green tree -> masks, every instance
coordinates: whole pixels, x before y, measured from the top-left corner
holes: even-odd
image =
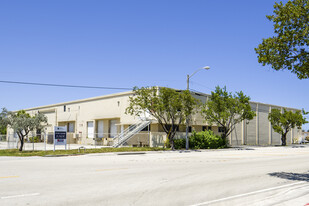
[[[16,112],[11,112],[3,108],[2,112],[0,114],[0,123],[1,125],[6,127],[8,126],[14,130],[18,136],[20,141],[20,146],[19,150],[21,151],[23,150],[24,140],[27,135],[28,135],[30,131],[34,131],[36,129],[41,129],[45,126],[41,123],[47,123],[47,118],[44,114],[40,113],[35,114],[32,118],[28,113],[27,113],[23,110],[21,110],[15,113]]]
[[[149,114],[155,118],[161,126],[166,134],[169,141],[172,149],[174,149],[174,137],[180,124],[183,124],[186,118],[191,114],[193,114],[198,103],[198,101],[191,95],[189,91],[178,91],[173,89],[162,87],[153,87],[147,88],[142,87],[142,88],[134,88],[134,94],[129,100],[129,105],[126,109],[127,114],[135,115],[139,116],[144,112],[149,112]]]
[[[4,126],[0,126],[0,135],[5,135],[7,130],[8,129]]]
[[[5,112],[2,112],[6,110],[5,108],[1,109],[3,110],[0,114],[0,134],[4,135],[4,133],[5,135],[7,131],[6,130],[7,127],[4,121],[5,116]]]
[[[251,120],[255,116],[255,112],[251,110],[251,107],[249,101],[251,97],[244,95],[242,91],[238,92],[234,95],[231,93],[226,91],[226,87],[220,88],[218,85],[213,93],[212,91],[208,100],[202,107],[201,112],[205,119],[209,124],[215,124],[219,126],[219,127],[223,127],[223,132],[221,136],[227,143],[226,139],[233,130],[235,125],[239,123],[244,120]]]
[[[304,79],[309,78],[309,52],[308,48],[309,44],[309,0],[291,0],[284,4],[281,2],[274,5],[274,15],[268,15],[267,18],[274,23],[274,30],[275,36],[263,40],[262,42],[255,50],[258,55],[258,62],[263,64],[263,66],[267,65],[271,65],[274,70],[289,70],[297,75],[299,79]]]
[[[283,146],[287,145],[286,144],[286,136],[289,131],[293,128],[297,127],[299,130],[303,124],[307,123],[306,118],[304,118],[300,110],[295,112],[291,111],[287,111],[286,109],[283,109],[283,113],[278,109],[272,109],[268,116],[269,121],[271,122],[272,128],[273,128],[275,132],[279,133],[281,135],[282,145]],[[303,110],[303,114],[307,114],[304,112]]]

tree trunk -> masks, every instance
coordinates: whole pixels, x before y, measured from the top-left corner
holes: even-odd
[[[286,137],[287,133],[284,133],[282,136],[281,141],[282,139],[282,146],[286,146]]]
[[[22,151],[23,150],[24,142],[24,136],[19,136],[20,142],[20,146],[19,151]]]
[[[221,137],[224,141],[226,148],[228,144],[227,137],[227,131],[224,127],[224,133],[222,133]]]
[[[172,150],[175,150],[174,142],[174,138],[175,134],[176,133],[172,132],[168,134],[167,137],[169,140],[170,146]]]
[[[173,150],[175,150],[174,143],[174,138],[170,138],[170,143],[172,151]]]

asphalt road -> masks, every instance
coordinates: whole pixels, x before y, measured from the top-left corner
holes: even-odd
[[[92,205],[178,205],[261,205],[306,205],[309,201],[309,147],[294,148],[288,147],[253,147],[248,150],[239,150],[235,149],[182,152],[151,152],[144,154],[96,154],[66,157],[0,157],[0,206],[15,205]]]

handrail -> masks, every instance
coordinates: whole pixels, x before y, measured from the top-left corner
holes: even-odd
[[[124,134],[134,130],[137,125],[142,123],[145,122],[151,121],[150,118],[149,120],[143,121],[140,120],[136,121],[127,128],[120,133],[115,136],[114,139],[119,137],[123,135],[121,134]],[[131,128],[135,127],[134,128],[134,129]]]
[[[132,137],[139,132],[144,128],[151,123],[152,120],[150,119],[145,121],[141,120],[139,121],[135,124],[129,126],[128,128],[118,135],[114,137],[114,142],[113,147],[117,147],[124,143],[125,142],[130,138]]]

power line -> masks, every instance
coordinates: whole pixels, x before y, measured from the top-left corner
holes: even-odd
[[[201,86],[208,89],[212,91],[213,89],[214,91],[214,89],[200,83],[194,81],[190,81],[190,83]]]
[[[202,95],[203,96],[208,96],[210,95],[203,92],[193,89],[189,89],[190,91],[198,93]]]
[[[11,81],[0,80],[0,83],[18,84],[28,85],[45,86],[62,87],[78,88],[95,89],[105,89],[122,90],[131,90],[134,88],[125,88],[107,87],[92,86],[78,85],[72,85],[56,84],[38,83],[31,82],[27,82]]]
[[[261,105],[259,104],[266,105],[272,107],[271,109],[277,109],[281,110],[281,108],[288,108],[283,106],[270,105],[266,103],[252,102],[249,101],[249,103],[256,104]],[[190,91],[198,93],[202,96],[209,97],[210,95],[194,89],[190,89]],[[264,109],[259,107],[258,110],[258,112],[263,112],[270,113],[270,110],[268,109]],[[252,108],[252,111],[257,111],[257,108]],[[289,111],[294,111],[295,113],[295,109],[294,109],[290,110],[286,110]],[[302,115],[305,116],[309,116],[309,114],[304,114],[306,115]],[[300,110],[298,109],[296,109],[296,110]]]

